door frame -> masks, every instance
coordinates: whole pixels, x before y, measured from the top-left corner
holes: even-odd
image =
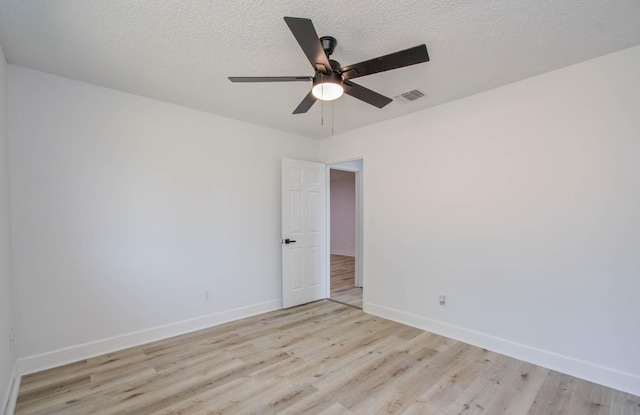
[[[356,250],[355,275],[356,285],[363,287],[363,311],[365,306],[364,273],[365,264],[364,260],[364,213],[365,209],[364,204],[364,180],[365,160],[364,156],[355,156],[350,158],[326,161],[326,184],[327,188],[326,197],[326,201],[327,205],[326,210],[327,219],[326,262],[327,298],[330,298],[330,270],[331,242],[330,226],[331,220],[330,215],[331,211],[330,204],[330,169],[354,172],[355,176],[356,219]],[[334,167],[335,165],[349,162],[358,160],[362,160],[362,169],[352,168],[343,166],[339,167]]]

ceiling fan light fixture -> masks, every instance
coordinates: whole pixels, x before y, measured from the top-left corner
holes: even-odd
[[[342,85],[342,81],[339,76],[334,73],[326,74],[318,73],[314,79],[312,91],[313,96],[322,101],[329,101],[334,100],[342,96],[344,92],[344,89]]]
[[[327,101],[335,100],[343,95],[344,91],[343,87],[338,84],[328,82],[316,84],[312,89],[312,92],[315,97],[320,100]]]

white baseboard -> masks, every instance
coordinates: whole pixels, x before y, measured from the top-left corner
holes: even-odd
[[[353,251],[345,251],[332,249],[330,252],[333,255],[339,255],[344,256],[355,257],[356,255],[357,254]]]
[[[20,374],[24,375],[71,363],[136,346],[208,328],[236,320],[280,309],[282,308],[282,300],[275,300],[216,313],[135,332],[82,344],[19,359]]]
[[[16,360],[14,363],[9,383],[8,383],[4,401],[2,402],[2,406],[0,406],[3,410],[3,415],[13,415],[18,395],[19,387],[21,378],[19,368],[19,364]]]
[[[363,308],[365,312],[463,342],[553,370],[632,394],[640,396],[640,376],[595,364],[500,338],[413,314],[370,303],[365,303]]]

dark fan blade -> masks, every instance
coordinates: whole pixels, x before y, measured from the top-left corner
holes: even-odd
[[[372,105],[378,108],[382,108],[391,102],[393,100],[375,92],[362,86],[346,80],[344,80],[343,83],[345,93]]]
[[[302,81],[306,82],[314,80],[313,78],[308,76],[273,76],[271,77],[227,77],[232,82],[285,82]]]
[[[313,105],[317,99],[313,95],[311,90],[294,111],[293,114],[295,114],[306,113]]]
[[[306,18],[284,17],[284,19],[305,54],[310,62],[314,70],[323,72],[330,71],[331,67],[315,29],[311,20]],[[318,67],[317,63],[324,67]]]
[[[340,71],[345,79],[351,79],[416,64],[429,61],[426,45],[423,44],[412,48],[351,65],[341,68]]]

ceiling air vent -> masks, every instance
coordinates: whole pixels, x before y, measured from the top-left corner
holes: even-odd
[[[416,89],[409,91],[401,94],[394,97],[395,100],[401,102],[411,102],[416,100],[425,96],[425,94],[420,91]]]

